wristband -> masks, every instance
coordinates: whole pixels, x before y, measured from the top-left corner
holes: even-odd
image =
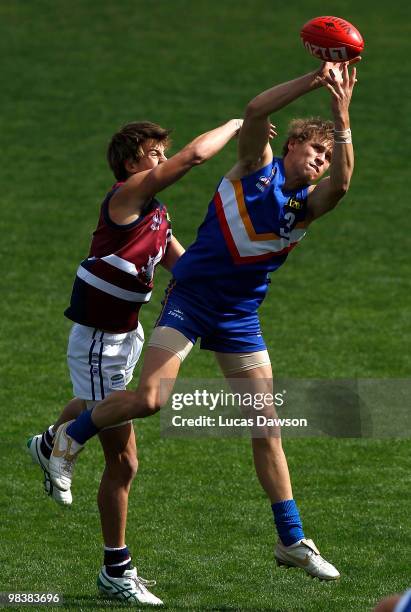
[[[342,130],[334,130],[334,143],[339,144],[347,144],[352,143],[352,139],[351,130],[349,127],[348,129]]]

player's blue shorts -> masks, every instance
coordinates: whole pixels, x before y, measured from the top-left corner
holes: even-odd
[[[163,302],[163,308],[155,326],[165,326],[173,328],[179,331],[194,344],[201,337],[200,348],[217,352],[230,353],[247,353],[267,350],[261,331],[260,323],[257,312],[247,313],[229,313],[219,310],[202,300],[200,296],[189,291],[187,286],[183,286],[176,281],[172,281],[167,289],[165,298]]]

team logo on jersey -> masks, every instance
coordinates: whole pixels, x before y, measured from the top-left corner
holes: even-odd
[[[158,231],[160,228],[162,221],[162,216],[158,210],[157,209],[154,215],[153,214],[152,222],[150,226],[150,229],[154,231]]]
[[[146,265],[141,268],[137,276],[138,279],[144,283],[147,284],[151,283],[154,275],[155,267],[161,260],[163,256],[163,248],[164,247],[160,246],[160,250],[158,252],[155,256],[149,256]]]
[[[301,210],[303,207],[303,202],[302,202],[298,200],[293,197],[290,197],[286,205],[287,206],[290,208],[297,210]]]
[[[277,167],[273,167],[273,168],[269,177],[265,176],[260,176],[257,183],[256,184],[256,188],[263,192],[268,188],[272,179],[275,175],[277,170]]]
[[[268,187],[270,183],[270,179],[269,178],[265,176],[261,176],[258,181],[256,185],[257,189],[258,189],[262,192]]]

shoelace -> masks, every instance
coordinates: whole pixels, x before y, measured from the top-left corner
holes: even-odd
[[[328,566],[330,565],[320,554],[319,557],[317,560],[320,566]]]
[[[138,579],[143,585],[148,586],[155,586],[156,584],[156,580],[148,580],[141,577],[137,577]]]
[[[316,561],[320,566],[324,566],[329,565],[329,561],[328,563],[320,554],[318,554],[311,550],[311,555],[310,553],[306,553],[308,554],[310,559],[312,558],[310,557],[315,557]]]
[[[131,580],[135,583],[136,587],[140,592],[145,594],[147,591],[147,587],[155,586],[156,582],[155,580],[146,580],[146,579],[136,575],[131,578]]]
[[[153,586],[157,583],[156,582],[155,580],[147,580],[136,575],[131,578],[131,579],[134,583],[136,587],[140,592],[141,593],[145,594],[147,591],[147,586]]]

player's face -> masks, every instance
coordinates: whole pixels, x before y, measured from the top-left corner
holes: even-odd
[[[296,141],[289,143],[289,153],[292,163],[294,171],[299,175],[304,182],[312,182],[318,180],[330,167],[332,151],[329,146],[325,143],[315,139],[311,139],[303,142]]]
[[[139,171],[148,170],[152,169],[167,160],[165,153],[164,145],[160,143],[151,141],[143,144],[142,147],[144,154],[139,163]]]

